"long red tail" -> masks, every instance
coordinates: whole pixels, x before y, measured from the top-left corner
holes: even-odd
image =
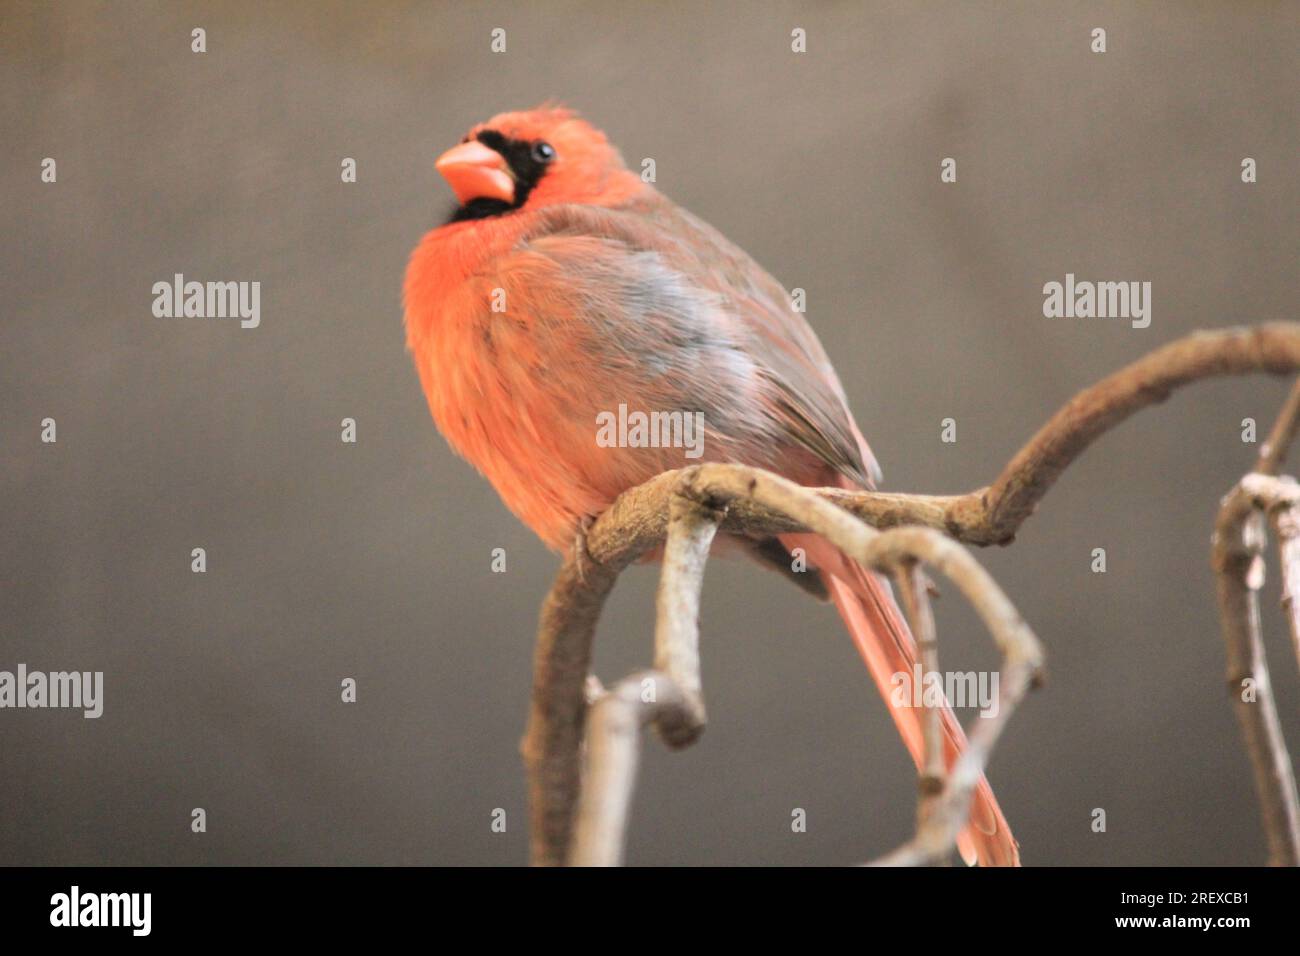
[[[827,541],[815,535],[795,534],[779,538],[787,549],[802,547],[810,563],[820,569],[833,599],[883,698],[889,703],[894,687],[890,680],[896,673],[912,674],[917,657],[917,646],[885,580],[847,557]],[[989,866],[1019,866],[1019,849],[986,778],[982,778],[973,796],[970,820],[957,842],[965,862]],[[919,769],[924,760],[923,708],[889,706],[889,712]],[[946,763],[950,768],[966,744],[966,736],[951,709],[945,705],[942,711]]]

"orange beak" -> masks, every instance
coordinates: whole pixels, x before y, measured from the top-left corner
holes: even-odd
[[[480,142],[472,140],[454,147],[440,156],[436,162],[436,168],[449,184],[462,204],[481,198],[491,198],[513,204],[515,197],[514,180],[508,170],[504,157]]]

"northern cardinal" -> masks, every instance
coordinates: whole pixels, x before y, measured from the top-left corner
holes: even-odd
[[[529,111],[504,113],[476,127],[435,163],[460,202],[447,222],[425,235],[411,256],[404,283],[405,322],[411,351],[434,419],[449,443],[491,481],[504,503],[554,551],[569,547],[584,521],[601,513],[620,493],[662,472],[691,463],[680,447],[612,447],[597,441],[597,421],[618,411],[703,413],[702,461],[739,462],[771,470],[803,485],[874,489],[879,470],[850,413],[842,386],[817,338],[780,284],[742,250],[630,171],[602,133],[567,109],[545,106]],[[815,535],[793,535],[742,544],[755,556],[788,560],[789,550],[801,546],[823,580],[886,702],[892,674],[912,674],[917,647],[885,581]],[[986,780],[980,781],[959,847],[968,864],[1018,865],[1018,847]],[[918,767],[923,758],[922,708],[890,706],[894,720]],[[943,721],[949,765],[966,743],[962,728],[946,706]]]

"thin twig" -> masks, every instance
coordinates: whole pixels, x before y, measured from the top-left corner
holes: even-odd
[[[918,660],[921,670],[919,677],[923,689],[928,675],[938,673],[938,644],[933,614],[929,599],[928,579],[918,562],[910,560],[899,564],[894,575],[903,608],[918,648]],[[943,749],[941,708],[932,705],[923,690],[922,699],[924,714],[922,725],[924,750],[918,785],[917,825],[919,830],[930,819],[945,788],[947,775]]]
[[[1300,515],[1290,506],[1274,507],[1270,515],[1270,521],[1277,539],[1282,579],[1281,605],[1287,618],[1294,653],[1300,666]],[[1278,475],[1300,426],[1300,378],[1296,379],[1261,451],[1255,469],[1255,473],[1272,476]]]
[[[999,687],[997,714],[978,720],[968,736],[967,746],[952,768],[945,792],[911,841],[870,865],[877,866],[923,866],[944,860],[950,854],[958,834],[966,822],[973,793],[981,778],[993,747],[1022,697],[1037,680],[1038,670],[1024,662],[1005,665]]]
[[[1282,587],[1281,604],[1287,620],[1294,654],[1300,667],[1300,510],[1292,502],[1272,508],[1269,516],[1271,525],[1278,542],[1279,561]]]
[[[1273,476],[1278,474],[1291,446],[1300,425],[1300,379],[1297,378],[1261,450],[1253,472],[1264,475]]]
[[[1258,593],[1263,584],[1263,560],[1264,532],[1261,512],[1294,508],[1300,501],[1300,487],[1291,480],[1255,474],[1247,475],[1224,499],[1216,524],[1212,557],[1227,655],[1227,688],[1250,755],[1269,848],[1269,862],[1274,865],[1300,865],[1300,807],[1293,770],[1276,709],[1262,640]],[[1296,585],[1300,566],[1284,550],[1283,571],[1289,589]]]
[[[945,791],[922,822],[914,839],[880,860],[875,865],[922,865],[944,860],[951,851],[959,832],[966,824],[973,792],[983,775],[992,749],[1026,692],[1043,678],[1043,653],[1040,643],[996,582],[963,546],[929,528],[897,528],[879,535],[861,559],[878,568],[911,556],[946,576],[968,599],[991,633],[1003,657],[997,712],[974,722],[967,746],[949,773]]]
[[[627,678],[594,705],[588,718],[586,763],[581,792],[571,862],[583,866],[619,865],[623,859],[627,818],[639,756],[639,731],[644,724],[653,722],[666,743],[676,748],[690,745],[704,729],[706,718],[702,695],[698,642],[699,606],[705,562],[722,514],[682,495],[673,497],[657,601],[655,670]]]
[[[578,866],[617,866],[623,863],[628,815],[639,766],[641,727],[665,714],[677,712],[685,708],[685,697],[670,676],[659,671],[646,671],[626,677],[591,706],[587,721],[587,739],[583,780],[569,863]]]

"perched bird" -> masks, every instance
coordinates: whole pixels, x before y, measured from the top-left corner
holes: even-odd
[[[870,450],[853,420],[840,382],[822,346],[781,285],[735,244],[631,173],[604,134],[567,109],[548,107],[501,114],[475,128],[436,162],[460,203],[445,223],[424,236],[411,256],[403,289],[408,343],[434,419],[451,446],[488,478],[506,505],[554,551],[569,547],[584,521],[599,514],[622,492],[664,471],[688,464],[681,447],[609,446],[596,440],[598,417],[618,411],[702,413],[704,428],[701,461],[735,462],[771,470],[803,485],[872,489],[880,473]],[[800,546],[823,580],[886,702],[894,673],[912,674],[917,648],[885,582],[815,535],[784,535],[766,542],[742,542],[754,556],[788,561],[789,550]],[[981,780],[959,846],[968,863],[1017,865],[1018,848],[986,780]],[[922,708],[890,706],[892,716],[918,767],[923,757]],[[961,726],[945,706],[943,724],[949,765],[966,742]]]

